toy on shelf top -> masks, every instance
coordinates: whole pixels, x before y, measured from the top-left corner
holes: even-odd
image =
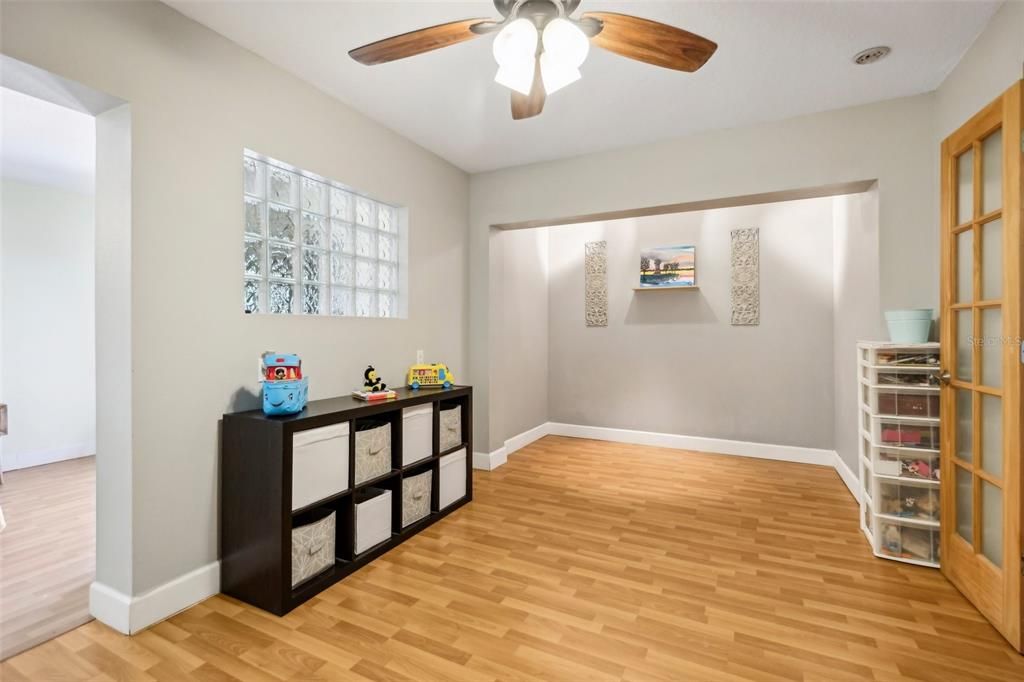
[[[413,364],[408,371],[407,385],[414,390],[423,387],[437,387],[450,388],[454,383],[454,378],[447,365],[440,363],[432,363],[428,364]]]
[[[293,354],[280,354],[268,352],[264,353],[262,361],[264,370],[264,380],[273,381],[290,380],[302,378],[301,366],[301,361],[297,355]]]
[[[387,390],[387,386],[380,378],[375,369],[372,365],[368,365],[367,369],[364,372],[364,391],[369,392],[382,392]]]
[[[308,398],[308,378],[302,376],[301,361],[297,355],[265,352],[261,358],[262,395],[263,411],[267,416],[289,415],[299,413],[305,408]]]
[[[353,391],[352,396],[365,400],[380,400],[391,399],[397,397],[397,393],[393,390],[388,390],[387,385],[381,380],[373,366],[370,364],[364,372],[364,384],[361,390]]]

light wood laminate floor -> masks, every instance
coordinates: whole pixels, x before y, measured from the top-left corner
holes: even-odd
[[[224,597],[215,597],[130,639],[94,622],[6,662],[2,669],[4,682],[60,678],[91,680],[567,680],[1024,680],[1024,662],[938,572],[874,558],[857,526],[857,507],[833,470],[821,467],[547,436],[510,457],[508,464],[494,472],[476,472],[476,501],[281,619]]]
[[[4,483],[0,488],[0,503],[8,525],[0,535],[0,660],[89,621],[88,592],[95,568],[95,457],[88,457],[4,473]]]

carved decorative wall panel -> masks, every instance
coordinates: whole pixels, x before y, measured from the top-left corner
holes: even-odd
[[[731,230],[731,299],[732,305],[731,324],[735,326],[759,326],[760,314],[759,291],[759,228],[746,228]]]
[[[585,243],[585,324],[589,327],[602,327],[608,325],[607,266],[607,241],[596,241]]]

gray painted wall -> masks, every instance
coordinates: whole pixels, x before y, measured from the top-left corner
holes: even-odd
[[[857,473],[859,421],[858,371],[855,347],[860,340],[886,340],[889,336],[879,313],[878,240],[878,187],[868,192],[834,198],[832,202],[833,216],[833,343],[832,366],[834,374],[834,434],[832,447],[851,470]]]
[[[824,198],[550,228],[550,419],[557,422],[830,449],[833,441],[832,198]],[[730,325],[730,229],[760,227],[761,324],[750,328]],[[637,291],[640,249],[671,244],[696,244],[698,291]],[[601,239],[608,241],[609,325],[603,328],[586,328],[583,319],[583,243]]]
[[[935,93],[935,132],[936,138],[935,157],[936,161],[935,176],[938,179],[938,143],[959,127],[975,113],[989,103],[1019,79],[1024,78],[1024,0],[1006,0],[979,37]]]
[[[488,335],[495,302],[501,301],[503,282],[489,271],[490,225],[567,217],[601,212],[819,186],[859,180],[877,180],[879,290],[876,309],[938,306],[938,207],[939,141],[1024,74],[1024,2],[1007,1],[937,92],[736,129],[715,131],[672,140],[475,175],[471,178],[470,217],[470,302],[469,359],[477,395],[492,394],[491,370],[508,349]],[[511,435],[490,422],[493,412],[476,411],[475,427],[479,442],[498,448]],[[882,329],[881,318],[863,326]]]
[[[503,291],[503,300],[496,320],[497,334],[503,346],[513,351],[509,356],[496,358],[494,381],[499,388],[490,407],[503,433],[518,434],[548,420],[549,342],[548,278],[548,230],[505,231],[496,236],[495,245],[497,275],[509,284]]]
[[[492,317],[499,309],[504,283],[489,270],[491,225],[700,200],[786,190],[871,179],[879,180],[879,308],[935,306],[937,301],[938,251],[936,221],[937,184],[934,177],[935,147],[931,127],[934,99],[930,94],[739,129],[718,131],[643,146],[471,176],[470,226],[470,362],[476,391],[494,393],[490,380],[492,366],[510,352],[500,340],[488,337]],[[492,450],[516,433],[493,429],[486,412],[474,422],[481,436],[479,449],[486,441]]]
[[[465,173],[302,81],[160,3],[58,2],[3,2],[0,24],[3,53],[130,102],[132,123],[131,342],[131,542],[120,555],[132,563],[129,586],[115,586],[136,595],[218,559],[218,420],[226,410],[255,406],[255,364],[261,350],[276,349],[301,353],[315,399],[344,393],[357,384],[365,364],[373,362],[389,383],[399,383],[417,348],[451,365],[460,379],[466,378],[467,236],[468,177]],[[378,198],[410,207],[410,319],[400,321],[300,317],[245,316],[241,311],[240,268],[243,217],[241,156],[246,147],[351,185]],[[182,400],[180,372],[172,358],[191,357],[194,381]]]

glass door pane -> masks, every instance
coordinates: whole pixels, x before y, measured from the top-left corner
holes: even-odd
[[[974,190],[973,183],[973,149],[969,149],[957,159],[957,175],[958,181],[956,201],[957,209],[957,224],[961,225],[970,222],[973,217],[973,194]]]
[[[1000,129],[983,140],[982,148],[982,214],[986,214],[1001,208],[1002,204],[1002,130]]]
[[[960,380],[970,382],[973,376],[973,308],[957,310],[956,317],[956,378]]]
[[[972,391],[963,389],[954,389],[956,397],[956,423],[955,427],[956,457],[967,462],[972,462],[973,444],[973,408]]]
[[[999,299],[1002,294],[1003,276],[1003,240],[1002,219],[997,219],[984,224],[981,229],[982,240],[981,259],[982,289],[981,298],[987,300]]]
[[[960,303],[971,303],[974,299],[974,253],[973,248],[974,232],[972,227],[956,235],[956,253],[957,272],[956,301]]]
[[[981,551],[996,567],[1001,567],[1003,562],[1003,497],[1002,490],[988,481],[981,480],[981,503],[982,525]]]
[[[998,397],[985,394],[982,398],[980,417],[982,430],[981,434],[982,438],[980,463],[982,469],[996,477],[1001,477],[1003,469],[1002,465],[1004,445],[1003,436],[1002,400]]]
[[[973,477],[971,472],[957,465],[956,469],[956,489],[955,493],[956,503],[956,526],[957,532],[964,540],[973,545]]]
[[[981,355],[981,384],[993,388],[1000,388],[1002,384],[1004,343],[1002,329],[1002,311],[1001,307],[981,309],[981,339],[976,340],[976,345]]]

